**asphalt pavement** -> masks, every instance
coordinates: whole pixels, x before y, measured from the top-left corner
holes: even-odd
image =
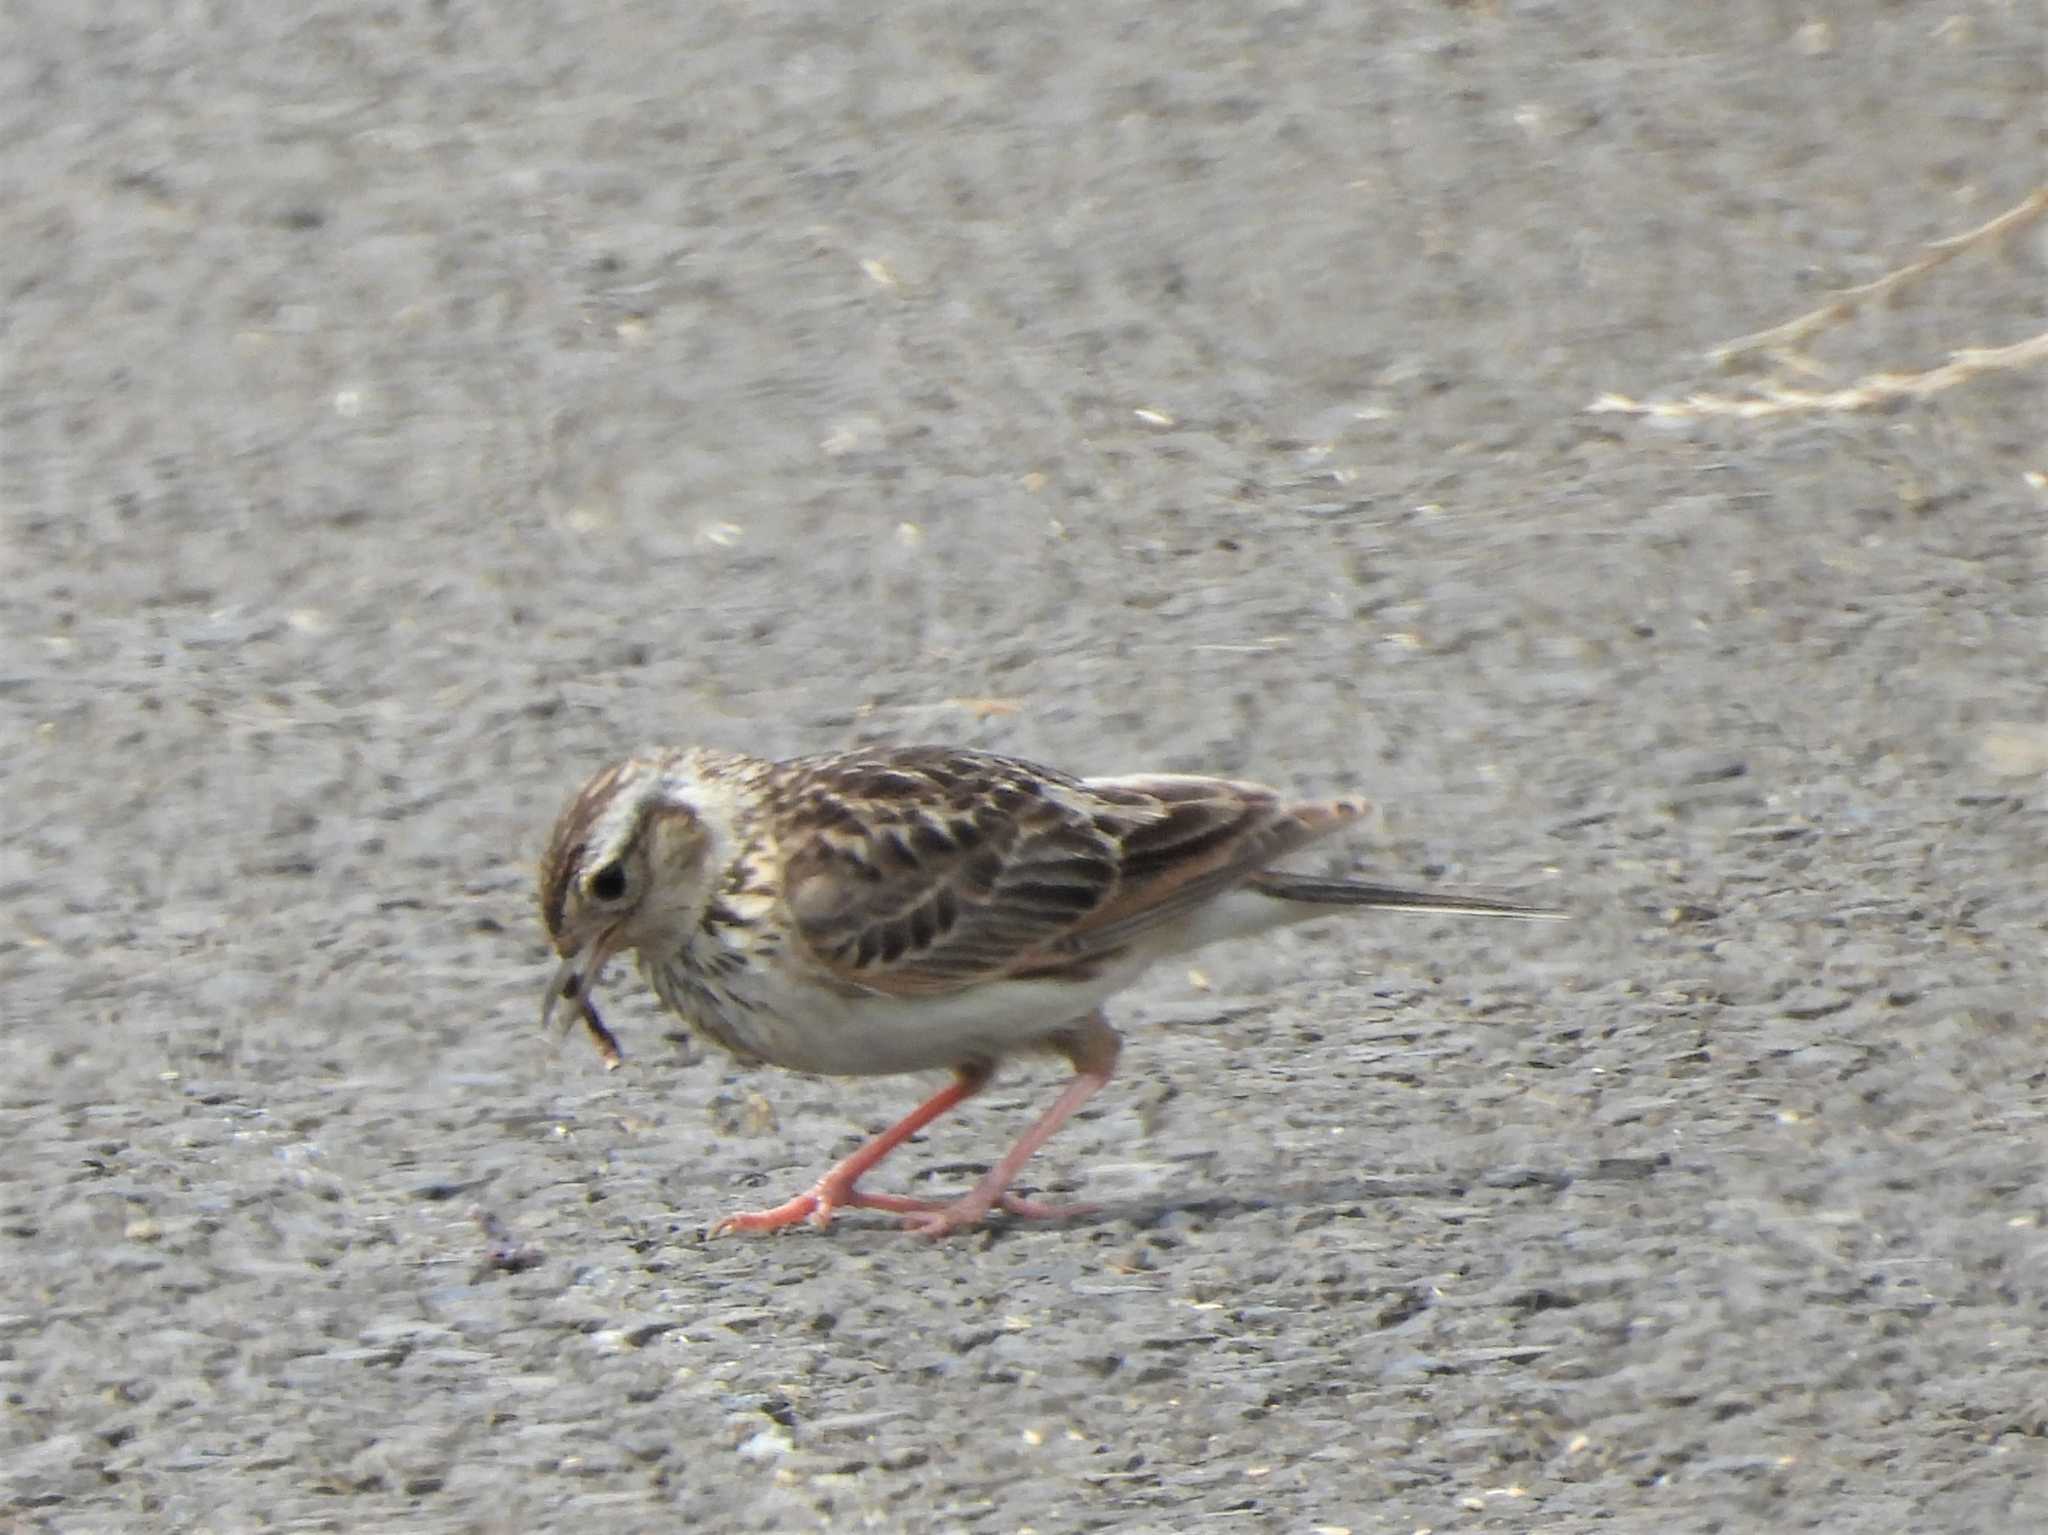
[[[2048,225],[1961,254],[1758,373],[1707,358],[2021,204],[2042,180],[2048,20],[2031,5],[1534,4],[832,5],[150,5],[11,7],[0,57],[0,826],[6,1069],[0,1091],[0,1529],[94,1531],[1263,1531],[1964,1532],[2048,1527],[2048,808],[2048,373],[1996,368],[1878,407],[1722,411],[1764,384],[1842,392],[2044,330]],[[1312,867],[1536,895],[1576,914],[1541,928],[1424,917],[1336,920],[1159,970],[1121,1001],[1122,1075],[1029,1169],[1030,1185],[1102,1213],[930,1245],[857,1213],[827,1232],[705,1242],[718,1215],[787,1195],[933,1085],[750,1072],[695,1047],[623,966],[605,992],[625,1067],[535,1029],[549,961],[532,868],[560,801],[599,762],[653,741],[792,753],[881,740],[979,744],[1086,772],[1205,769],[1376,800],[1374,824]],[[878,1188],[963,1189],[1056,1089],[1057,1065],[1026,1063],[890,1163]]]

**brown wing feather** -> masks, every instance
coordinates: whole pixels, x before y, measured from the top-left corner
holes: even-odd
[[[1085,956],[1117,950],[1153,927],[1178,918],[1309,843],[1364,815],[1368,807],[1356,800],[1284,804],[1272,789],[1242,781],[1176,776],[1087,780],[1086,787],[1104,799],[1129,794],[1163,814],[1134,826],[1123,835],[1124,888],[1070,933],[1065,946]]]
[[[951,991],[1006,971],[1016,958],[1055,940],[1105,900],[1118,884],[1114,847],[1085,814],[1074,813],[1061,792],[1073,781],[1009,760],[933,748],[793,761],[774,801],[775,830],[783,853],[786,896],[798,937],[830,973],[864,989],[906,994]]]
[[[829,974],[851,986],[898,995],[943,993],[997,977],[1072,972],[1110,956],[1154,924],[1168,920],[1356,813],[1345,806],[1305,814],[1282,806],[1270,790],[1223,780],[1167,777],[1084,781],[1012,759],[941,748],[912,748],[787,763],[773,807],[791,914],[798,937]]]

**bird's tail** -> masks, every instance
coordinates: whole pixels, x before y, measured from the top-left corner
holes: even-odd
[[[1569,914],[1561,910],[1499,899],[1442,892],[1418,891],[1354,880],[1319,877],[1266,870],[1247,880],[1248,887],[1274,899],[1310,904],[1460,915],[1471,915],[1531,919],[1561,919]]]

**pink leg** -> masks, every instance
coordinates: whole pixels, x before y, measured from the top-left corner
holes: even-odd
[[[896,1124],[830,1168],[810,1190],[765,1210],[739,1212],[725,1217],[710,1229],[713,1237],[736,1231],[778,1230],[806,1219],[821,1229],[829,1225],[836,1209],[844,1207],[872,1207],[899,1213],[932,1208],[931,1203],[894,1196],[861,1194],[856,1188],[857,1181],[903,1143],[986,1086],[988,1071],[960,1072],[955,1081],[926,1100]]]
[[[909,1229],[933,1238],[974,1226],[996,1207],[1023,1218],[1061,1218],[1087,1213],[1091,1207],[1051,1206],[1010,1194],[1007,1188],[1031,1156],[1110,1080],[1122,1042],[1099,1012],[1056,1043],[1077,1071],[1052,1105],[967,1195],[949,1202],[859,1192],[857,1181],[908,1139],[985,1087],[990,1075],[987,1069],[960,1070],[954,1083],[936,1093],[898,1123],[831,1168],[812,1189],[772,1208],[732,1214],[711,1227],[710,1235],[780,1229],[805,1220],[823,1229],[839,1208],[873,1208],[904,1215]]]
[[[977,1225],[998,1203],[1012,1213],[1029,1217],[1052,1218],[1087,1213],[1088,1207],[1061,1208],[1041,1205],[1007,1194],[1008,1186],[1031,1157],[1111,1079],[1122,1041],[1098,1012],[1060,1046],[1076,1068],[1076,1074],[1048,1109],[966,1196],[907,1219],[908,1228],[933,1239]]]

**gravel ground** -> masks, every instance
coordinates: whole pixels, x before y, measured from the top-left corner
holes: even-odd
[[[12,1530],[1452,1531],[2015,1530],[2048,1517],[2048,1072],[2043,1068],[2048,632],[2041,372],[1988,376],[1892,411],[1657,423],[1584,410],[1598,396],[1732,388],[1701,357],[2021,201],[2041,172],[2048,21],[2004,0],[1808,9],[1765,3],[892,7],[884,30],[834,6],[30,4],[0,49],[4,845],[0,1526]],[[1375,796],[1385,813],[1334,865],[1540,893],[1578,911],[1567,926],[1339,920],[1158,972],[1124,1000],[1125,1075],[1032,1166],[1035,1186],[1103,1200],[1099,1218],[927,1245],[860,1214],[824,1234],[703,1242],[717,1214],[788,1193],[931,1084],[810,1080],[699,1056],[627,975],[608,994],[627,1069],[535,1033],[547,960],[529,882],[562,796],[596,763],[650,740],[793,752],[882,739],[976,743],[1087,771],[1205,768]],[[1812,343],[1826,385],[2039,331],[2048,256],[2039,227]],[[1028,1064],[890,1165],[883,1187],[959,1188],[1051,1094],[1056,1070]]]

